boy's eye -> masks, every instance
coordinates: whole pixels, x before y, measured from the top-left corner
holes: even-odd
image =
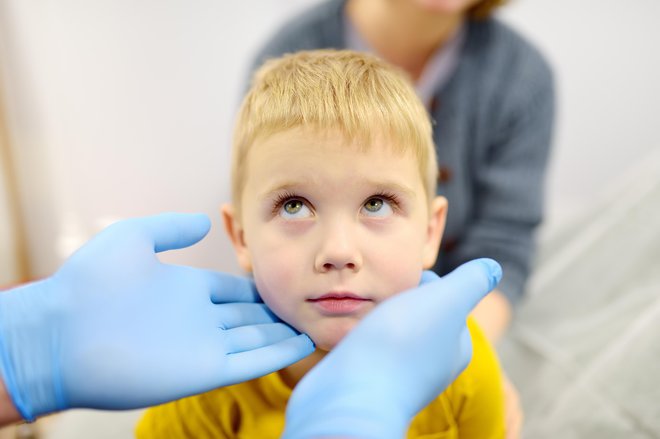
[[[280,211],[280,216],[287,219],[295,219],[306,218],[311,216],[311,210],[305,204],[302,200],[298,199],[290,199],[282,204]]]
[[[368,216],[377,217],[384,217],[390,215],[393,211],[392,207],[390,204],[390,202],[379,197],[373,197],[366,201],[363,206],[363,213]]]

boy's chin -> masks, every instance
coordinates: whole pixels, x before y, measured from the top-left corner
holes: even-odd
[[[315,344],[317,349],[324,351],[331,351],[335,346],[341,342],[341,341],[350,331],[353,328],[354,324],[349,326],[345,325],[337,328],[333,328],[316,334],[312,334],[311,337]]]

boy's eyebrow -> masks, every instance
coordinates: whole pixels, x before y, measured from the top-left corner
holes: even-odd
[[[380,191],[391,190],[402,194],[407,197],[413,198],[416,196],[416,192],[413,189],[398,182],[390,180],[391,181],[374,181],[366,180],[365,185],[371,186],[375,188],[375,190]]]
[[[275,194],[279,192],[286,191],[292,191],[297,188],[299,188],[302,184],[299,182],[284,182],[279,184],[273,188],[266,191],[261,195],[261,198],[271,198]]]
[[[360,186],[372,187],[375,192],[382,191],[393,191],[401,194],[406,197],[414,198],[416,196],[416,192],[411,188],[393,180],[382,181],[366,180],[360,183]],[[287,191],[294,191],[302,186],[310,186],[319,185],[311,179],[306,181],[304,184],[299,181],[291,181],[283,182],[271,189],[263,193],[262,198],[269,198],[278,192]]]

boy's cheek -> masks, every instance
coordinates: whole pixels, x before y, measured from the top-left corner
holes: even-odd
[[[423,271],[421,257],[418,252],[407,252],[403,246],[397,250],[393,249],[377,253],[384,256],[378,258],[378,260],[373,262],[375,269],[374,276],[378,279],[387,297],[383,297],[383,299],[418,285]],[[396,254],[400,257],[391,257],[392,254]]]
[[[294,298],[295,291],[293,288],[292,280],[299,279],[301,275],[295,271],[296,264],[284,255],[282,257],[262,260],[258,259],[254,261],[254,269],[253,273],[256,285],[260,295],[265,304],[282,319],[284,320],[288,310],[291,308],[291,302]]]

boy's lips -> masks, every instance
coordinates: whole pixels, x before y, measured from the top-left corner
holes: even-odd
[[[319,297],[311,299],[307,299],[307,302],[312,304],[322,315],[335,316],[352,314],[361,310],[373,302],[372,300],[349,292],[330,292]]]

